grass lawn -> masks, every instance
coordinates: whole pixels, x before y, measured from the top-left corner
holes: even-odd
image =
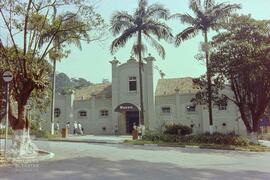
[[[158,146],[169,147],[194,147],[204,149],[210,149],[229,150],[245,151],[260,152],[270,152],[270,147],[268,147],[261,145],[257,145],[239,146],[230,145],[212,144],[201,144],[195,143],[189,144],[185,143],[175,143],[160,141],[149,141],[138,139],[140,140],[126,140],[125,139],[124,144],[141,145],[154,144]]]

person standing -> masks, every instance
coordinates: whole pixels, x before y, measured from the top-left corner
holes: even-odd
[[[83,136],[82,126],[80,122],[78,122],[78,130],[81,136],[82,134]]]
[[[73,134],[76,135],[77,133],[78,125],[76,121],[74,121],[73,126],[74,130],[73,128]]]
[[[66,124],[66,128],[69,129],[70,127],[70,122],[67,122]]]
[[[59,120],[56,124],[56,129],[55,127],[56,132],[59,132],[60,128],[59,124]]]
[[[115,125],[114,130],[114,134],[117,135],[118,135],[118,127],[119,126]]]

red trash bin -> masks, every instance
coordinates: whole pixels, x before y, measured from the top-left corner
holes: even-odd
[[[138,139],[138,131],[137,130],[133,130],[132,133],[132,139],[134,140]]]
[[[67,138],[68,134],[68,129],[66,128],[62,128],[61,135],[62,133],[62,138]]]

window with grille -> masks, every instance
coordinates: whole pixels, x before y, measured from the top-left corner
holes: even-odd
[[[162,107],[161,110],[161,112],[167,114],[171,113],[171,108],[169,107]]]
[[[107,117],[109,114],[108,110],[101,110],[100,112],[100,116],[103,117]]]
[[[129,91],[133,92],[131,91],[137,91],[137,80],[135,76],[131,76],[133,77],[129,77]]]
[[[60,117],[61,112],[60,108],[55,108],[54,111],[54,117]]]
[[[87,117],[87,111],[79,111],[79,117]]]
[[[194,105],[188,105],[190,106],[186,106],[186,108],[187,112],[195,112],[196,110],[196,106]]]
[[[227,110],[227,104],[218,104],[218,108],[220,111],[224,111]]]

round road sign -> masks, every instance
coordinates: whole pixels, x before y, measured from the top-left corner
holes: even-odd
[[[7,82],[8,82],[12,81],[13,77],[12,73],[9,71],[5,71],[2,76],[4,81]]]

